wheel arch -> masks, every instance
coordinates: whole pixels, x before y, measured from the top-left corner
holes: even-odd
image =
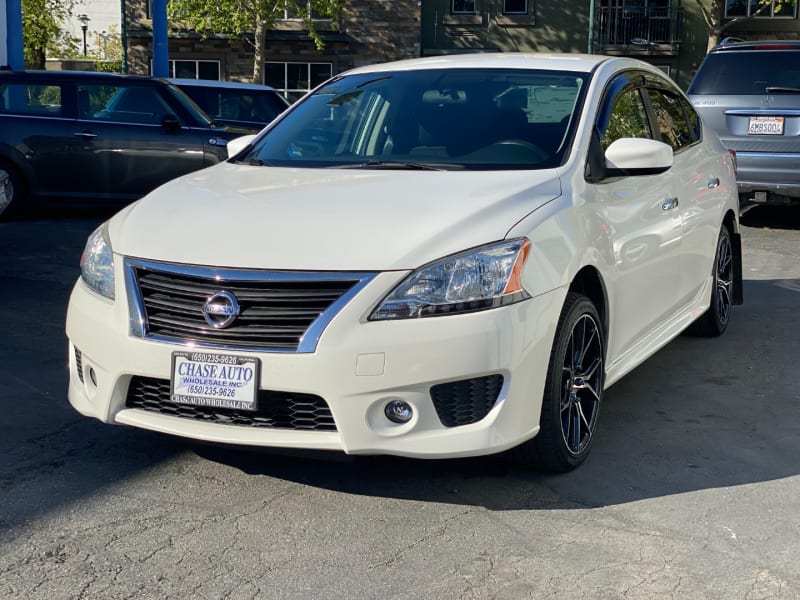
[[[609,327],[609,321],[608,298],[606,287],[599,271],[594,266],[588,265],[580,269],[573,279],[569,287],[569,292],[574,292],[582,294],[591,300],[597,310],[601,320],[602,324],[604,339],[608,341]]]
[[[36,190],[32,189],[35,179],[33,171],[22,153],[14,147],[0,142],[0,163],[6,164],[16,171],[17,175],[21,178],[29,194],[34,194]]]

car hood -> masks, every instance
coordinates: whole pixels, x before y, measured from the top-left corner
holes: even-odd
[[[224,163],[171,181],[119,213],[109,224],[110,242],[115,253],[138,258],[189,264],[261,269],[379,271],[412,269],[441,257],[505,237],[518,221],[562,193],[556,170],[487,172],[268,168]]]

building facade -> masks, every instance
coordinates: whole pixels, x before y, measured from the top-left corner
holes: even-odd
[[[277,22],[275,28],[267,33],[265,82],[294,99],[332,75],[363,64],[413,57],[468,52],[525,51],[588,53],[633,56],[657,65],[685,88],[707,50],[708,30],[698,2],[677,0],[601,0],[574,3],[529,0],[344,0],[338,19],[315,21],[315,26],[326,46],[319,52],[305,31],[303,21],[287,17]],[[170,71],[173,76],[252,81],[253,51],[251,44],[221,34],[204,39],[194,32],[171,32],[169,42]],[[124,31],[129,73],[151,73],[152,49],[152,25],[147,0],[126,0]],[[800,39],[797,0],[776,12],[773,6],[725,31],[724,35],[752,39]],[[758,10],[758,0],[727,0],[724,6],[726,20],[745,17]]]
[[[420,56],[420,3],[416,0],[394,0],[390,2],[369,0],[346,0],[337,20],[325,19],[315,20],[315,27],[324,43],[324,49],[320,52],[309,37],[302,21],[289,16],[277,22],[275,28],[267,33],[265,83],[274,87],[293,100],[331,76],[359,65]],[[170,76],[252,82],[254,56],[252,44],[223,34],[205,38],[193,32],[171,32],[168,40]],[[129,73],[146,74],[151,73],[153,39],[151,17],[146,0],[127,0],[126,15],[127,64]]]

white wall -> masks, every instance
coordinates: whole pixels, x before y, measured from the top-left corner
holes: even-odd
[[[73,37],[83,42],[81,24],[77,17],[82,14],[86,14],[89,18],[87,33],[87,44],[90,53],[97,47],[95,43],[96,35],[104,31],[109,32],[114,25],[115,33],[120,34],[121,14],[121,0],[77,0],[73,9],[73,17],[70,22],[64,23],[63,27],[70,32]]]

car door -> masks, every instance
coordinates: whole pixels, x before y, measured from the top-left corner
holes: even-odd
[[[14,164],[22,171],[31,190],[35,195],[60,196],[69,192],[72,172],[67,163],[70,140],[76,123],[69,104],[69,85],[61,80],[29,76],[25,74],[9,74],[0,84],[0,156]]]
[[[167,97],[161,94],[156,86],[144,85],[140,82],[98,83],[87,81],[77,84],[78,119],[71,145],[73,160],[81,167],[82,192],[88,198],[136,199],[171,179],[207,166],[204,147],[210,137],[207,131],[192,128],[179,116]]]
[[[609,362],[613,362],[632,349],[675,312],[677,287],[680,279],[682,225],[672,169],[662,173],[646,175],[607,177],[588,185],[587,191],[596,222],[594,229],[603,236],[594,243],[613,263],[610,267],[608,289],[611,322],[616,323],[608,339]],[[616,140],[625,137],[657,139],[657,135],[650,121],[646,102],[643,76],[634,72],[619,76],[609,84],[595,124],[603,152]]]
[[[714,144],[703,144],[700,135],[701,122],[691,105],[678,91],[670,89],[670,83],[662,81],[660,85],[648,86],[647,96],[661,140],[671,145],[674,153],[673,172],[683,174],[675,182],[675,193],[682,222],[682,252],[676,299],[681,306],[691,304],[711,275],[714,254],[727,192],[722,187],[727,179],[724,172],[727,168],[723,161],[724,154],[721,147]]]

